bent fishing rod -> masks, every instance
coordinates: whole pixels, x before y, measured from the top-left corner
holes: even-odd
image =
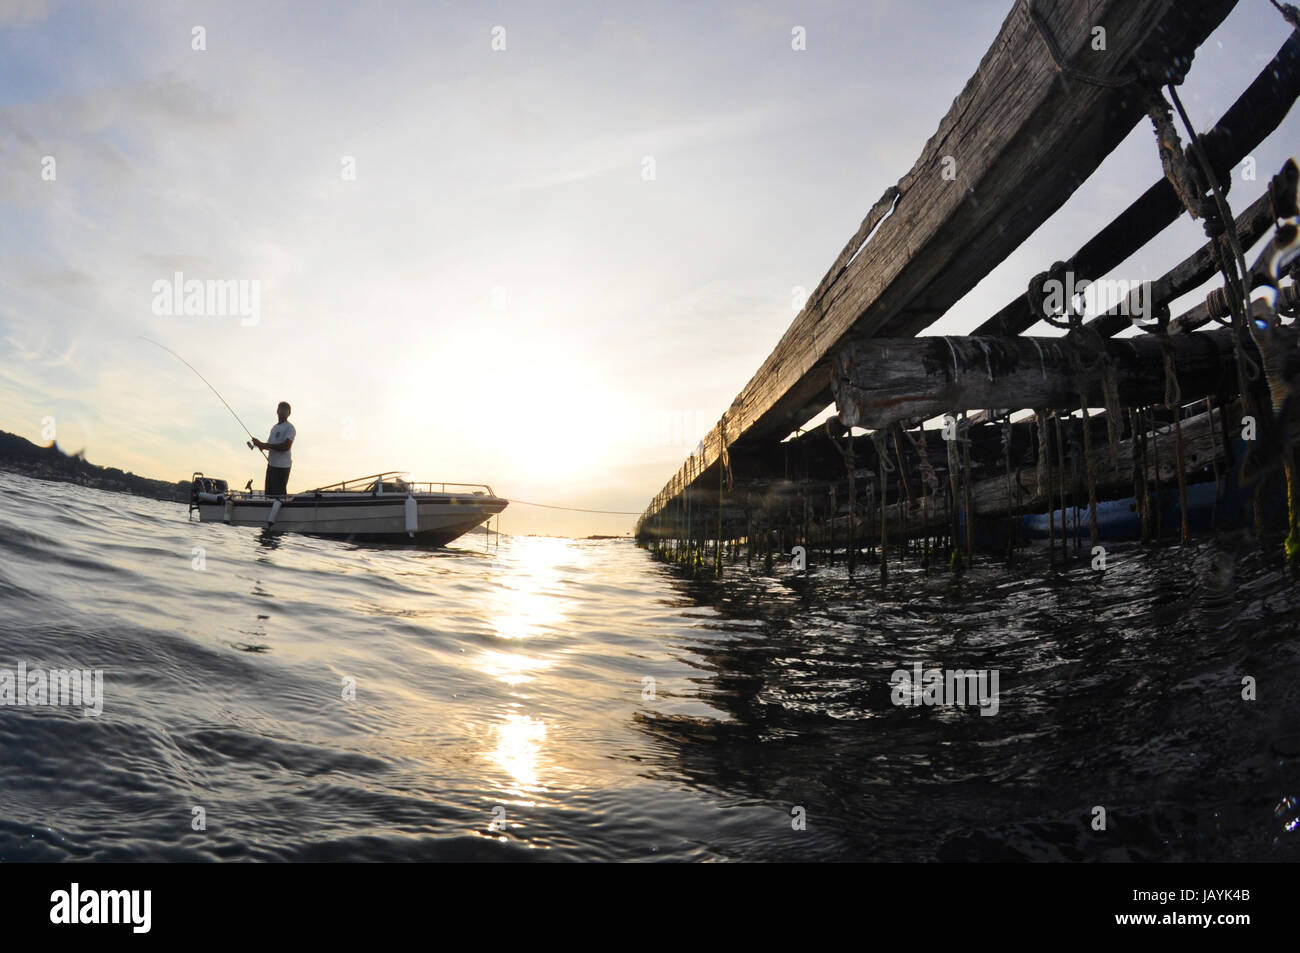
[[[250,439],[246,444],[249,449],[254,449],[253,436],[242,420],[224,398],[202,374],[187,361],[174,351],[158,342],[141,335],[140,338],[164,350],[179,360],[199,377],[218,398],[226,408],[235,418]],[[269,459],[265,451],[258,449],[265,459]]]

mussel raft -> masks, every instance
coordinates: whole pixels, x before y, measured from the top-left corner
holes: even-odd
[[[1300,13],[1283,4],[1285,42],[1255,80],[1210,129],[1195,130],[1177,94],[1197,51],[1234,7],[1235,0],[1176,5],[1158,0],[1113,1],[1083,8],[1016,3],[991,48],[910,171],[877,200],[769,357],[639,519],[636,537],[660,558],[719,575],[727,558],[848,561],[871,558],[886,581],[889,559],[909,556],[959,569],[981,549],[1013,558],[1021,545],[1045,540],[1052,559],[1090,557],[1108,540],[1188,543],[1194,534],[1250,526],[1258,537],[1280,536],[1292,570],[1300,569],[1300,496],[1294,450],[1300,435],[1300,350],[1297,346],[1300,166],[1290,159],[1238,215],[1228,200],[1231,182],[1253,183],[1253,151],[1277,128],[1300,94]],[[1029,278],[1026,289],[967,335],[919,337],[1066,201],[1134,127],[1149,121],[1164,174],[1071,255]],[[1184,214],[1204,228],[1204,244],[1155,280],[1122,282],[1117,269]],[[1134,288],[1113,298],[1080,293],[1118,283]],[[1187,296],[1212,280],[1219,286],[1187,303]],[[1057,329],[1044,336],[1022,336],[1040,324]],[[834,417],[809,425],[833,404]],[[1088,38],[1109,37],[1101,51]]]

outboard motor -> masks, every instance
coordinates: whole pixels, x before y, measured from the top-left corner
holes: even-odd
[[[228,490],[228,483],[224,480],[206,477],[201,473],[197,472],[192,475],[190,502],[190,514],[196,509],[200,503],[219,503]]]

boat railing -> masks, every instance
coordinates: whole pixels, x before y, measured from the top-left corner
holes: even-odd
[[[490,485],[483,484],[430,481],[413,482],[403,479],[407,471],[386,471],[384,472],[353,478],[304,492],[310,493],[321,492],[375,492],[379,495],[387,495],[386,491],[389,486],[395,485],[398,493],[404,494],[409,491],[419,493],[448,493],[448,487],[485,492],[487,496],[496,497]],[[384,478],[394,478],[390,482]]]
[[[426,481],[418,482],[408,482],[404,481],[404,485],[409,487],[416,492],[427,493],[448,493],[447,487],[470,489],[476,491],[484,491],[487,496],[495,497],[495,493],[489,485],[482,484]],[[437,491],[433,487],[438,487]]]
[[[346,492],[362,492],[370,489],[376,480],[382,481],[386,477],[401,477],[408,471],[385,471],[385,472],[349,479],[333,484],[318,487],[305,492],[333,491]]]

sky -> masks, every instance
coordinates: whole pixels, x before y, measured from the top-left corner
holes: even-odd
[[[91,462],[174,481],[196,472],[261,486],[264,463],[232,416],[191,370],[143,337],[175,350],[205,376],[258,437],[266,440],[279,400],[291,401],[297,430],[291,491],[394,468],[421,480],[485,483],[511,500],[640,513],[756,371],[877,197],[907,171],[996,36],[1012,0],[676,4],[502,3],[79,2],[0,0],[0,429],[87,455]],[[1161,175],[1153,134],[1141,124],[1058,213],[926,333],[966,333],[1024,289],[1030,277],[1074,250]],[[1194,122],[1208,128],[1276,52],[1290,30],[1266,0],[1243,0],[1199,52],[1182,94]],[[501,520],[505,533],[623,535],[636,516],[584,514],[512,504]],[[1109,277],[1153,280],[1204,241],[1200,226],[1185,217]],[[167,313],[177,272],[184,281],[233,282],[255,297],[241,313]],[[1295,150],[1300,126],[1294,115],[1255,153],[1257,182],[1242,167],[1230,199],[1239,212]],[[802,26],[807,48],[792,49],[794,28]]]

